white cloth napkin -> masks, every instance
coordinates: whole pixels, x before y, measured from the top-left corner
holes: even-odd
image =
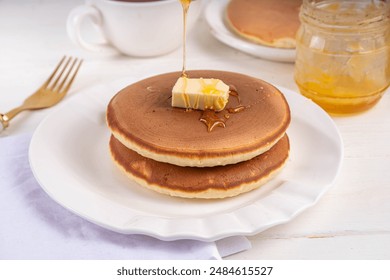
[[[239,236],[226,238],[215,242],[204,242],[192,240],[183,240],[166,242],[145,235],[128,235],[116,233],[93,224],[70,212],[55,202],[40,188],[31,171],[28,159],[28,147],[31,139],[31,135],[18,135],[14,136],[0,137],[0,259],[38,259],[42,260],[55,259],[135,259],[139,260],[156,259],[220,259],[224,257],[251,248],[250,242],[244,237]]]

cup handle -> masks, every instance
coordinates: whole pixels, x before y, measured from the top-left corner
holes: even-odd
[[[100,52],[110,54],[118,53],[118,51],[106,41],[102,43],[93,43],[85,41],[81,33],[81,24],[86,18],[90,18],[92,21],[98,28],[105,37],[102,27],[102,17],[98,9],[92,6],[86,6],[80,6],[73,9],[70,13],[67,20],[67,32],[72,42],[87,50],[96,52]]]

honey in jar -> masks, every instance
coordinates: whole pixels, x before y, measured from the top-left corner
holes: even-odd
[[[386,0],[357,0],[351,1],[345,0],[341,1],[335,0],[304,0],[300,14],[301,26],[297,35],[297,54],[295,68],[295,80],[302,94],[311,99],[328,112],[335,115],[347,115],[362,112],[374,106],[380,99],[390,83],[390,3]]]

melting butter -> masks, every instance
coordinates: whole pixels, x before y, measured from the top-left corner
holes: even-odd
[[[224,109],[228,101],[229,95],[229,86],[220,80],[218,79],[189,78],[186,77],[180,77],[177,81],[172,90],[172,106],[188,109],[209,110],[220,111]]]

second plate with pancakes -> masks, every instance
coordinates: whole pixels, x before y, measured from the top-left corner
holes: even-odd
[[[253,42],[272,47],[281,48],[296,48],[296,34],[300,25],[299,16],[299,10],[303,0],[280,0],[276,1],[262,0],[230,0],[226,8],[226,23],[236,34]]]
[[[224,111],[213,113],[213,118],[217,118],[225,123],[225,127],[216,127],[210,132],[201,120],[203,111],[174,108],[171,105],[172,88],[181,73],[177,72],[163,74],[142,80],[123,89],[111,99],[107,109],[107,123],[112,133],[110,149],[113,160],[126,174],[142,185],[161,193],[188,198],[221,198],[234,196],[255,189],[269,180],[283,167],[287,160],[289,152],[289,141],[285,133],[290,122],[290,114],[289,107],[283,95],[277,88],[262,80],[241,74],[222,71],[199,70],[187,72],[190,78],[217,78],[229,85],[233,93]]]

